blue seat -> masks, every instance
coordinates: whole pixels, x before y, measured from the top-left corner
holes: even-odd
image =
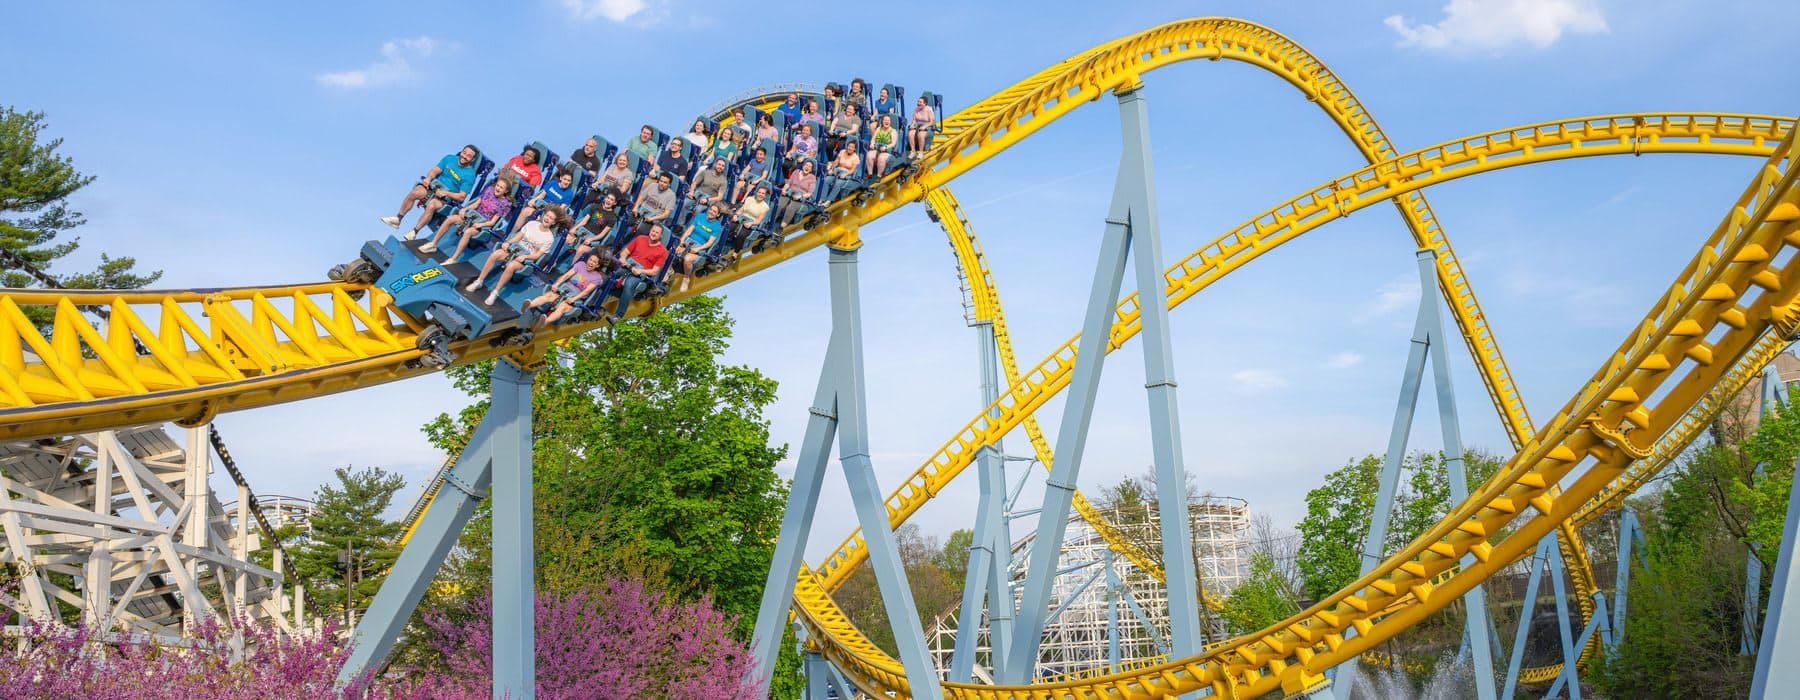
[[[890,83],[882,85],[881,89],[888,91],[893,104],[889,111],[883,112],[878,106],[875,110],[877,114],[886,113],[893,116],[896,128],[904,130],[905,115],[908,110],[904,88]],[[877,92],[875,100],[879,101],[879,92]]]
[[[546,178],[553,172],[555,168],[560,162],[560,156],[551,150],[543,142],[534,142],[529,146],[539,153],[539,165]]]
[[[934,145],[935,137],[942,132],[942,125],[946,117],[942,105],[942,96],[927,90],[921,94],[933,111],[934,121],[926,140],[926,148],[928,149]]]

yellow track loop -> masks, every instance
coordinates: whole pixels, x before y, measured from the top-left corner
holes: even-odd
[[[1687,152],[1764,156],[1793,126],[1792,120],[1740,115],[1645,114],[1604,117],[1530,125],[1479,135],[1426,149],[1352,173],[1268,211],[1175,264],[1167,273],[1171,308],[1255,258],[1313,228],[1394,195],[1395,191],[1414,190],[1463,176],[1511,166],[1589,156]],[[887,500],[891,522],[904,522],[971,462],[975,452],[1012,429],[1067,384],[1074,361],[1076,339],[1071,339],[1002,395],[994,420],[978,415]],[[830,571],[846,577],[865,554],[853,536],[820,569],[827,589],[831,588]],[[1121,303],[1108,350],[1115,349],[1138,332],[1135,294]]]
[[[1233,59],[1266,69],[1299,88],[1331,117],[1371,163],[1395,156],[1394,148],[1371,116],[1351,92],[1325,65],[1296,43],[1266,27],[1238,20],[1200,19],[1171,24],[1102,45],[1040,72],[944,121],[954,154],[966,152],[959,144],[968,140],[980,144],[975,153],[991,150],[990,140],[1009,145],[1051,119],[1042,115],[1063,108],[1073,94],[1087,95],[1091,83],[1099,83],[1100,90],[1136,87],[1141,75],[1166,64],[1194,58]],[[1532,435],[1532,423],[1493,335],[1444,232],[1422,194],[1415,191],[1396,196],[1395,204],[1419,246],[1436,251],[1441,288],[1515,450]],[[1575,528],[1561,528],[1558,544],[1569,566],[1583,620],[1592,615],[1595,584],[1585,549]],[[852,533],[822,569],[828,591],[846,581],[863,549],[859,533]],[[1140,552],[1126,554],[1135,562],[1152,563]],[[1114,532],[1101,532],[1109,543],[1119,539]],[[847,552],[857,556],[847,561],[840,557]]]
[[[1727,383],[1742,357],[1766,351],[1765,334],[1789,336],[1800,326],[1800,267],[1788,246],[1800,245],[1800,195],[1790,163],[1797,154],[1791,137],[1783,143],[1702,250],[1603,368],[1504,469],[1436,526],[1356,582],[1297,616],[1201,656],[1146,669],[1075,682],[1015,688],[945,684],[953,697],[1019,698],[1144,697],[1211,687],[1218,692],[1252,696],[1278,689],[1292,693],[1320,682],[1317,673],[1367,649],[1425,618],[1526,552],[1639,459],[1648,458],[1717,384]],[[1416,187],[1507,165],[1573,157],[1586,148],[1618,152],[1683,150],[1667,138],[1619,139],[1589,132],[1603,144],[1566,142],[1557,152],[1544,153],[1545,139],[1520,137],[1545,132],[1535,128],[1501,141],[1483,140],[1515,154],[1435,151],[1379,165],[1337,182],[1349,187],[1366,178],[1377,193],[1337,197],[1324,187],[1310,195],[1312,207],[1282,207],[1277,241],[1290,239],[1320,214],[1341,215],[1392,195],[1394,188]],[[895,676],[891,658],[866,654],[866,641],[851,627],[848,640],[825,639],[825,653],[866,687],[906,695],[904,679]],[[1747,127],[1736,152],[1767,151],[1766,137],[1792,128],[1769,120],[1730,120]],[[810,605],[802,619],[818,636],[845,629],[835,621],[812,618]],[[1377,620],[1388,605],[1409,594],[1420,602]],[[1475,562],[1445,579],[1437,578],[1469,554]],[[1201,262],[1236,254],[1218,247]],[[1426,169],[1410,175],[1401,172],[1409,161]],[[1551,490],[1566,477],[1573,479],[1560,496]],[[823,596],[815,584],[804,598],[810,603]],[[1360,636],[1343,638],[1354,627]]]

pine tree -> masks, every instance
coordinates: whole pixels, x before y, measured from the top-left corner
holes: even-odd
[[[55,263],[78,250],[79,238],[57,241],[58,235],[85,224],[83,214],[70,208],[66,200],[95,179],[78,172],[69,158],[54,153],[62,144],[61,138],[40,142],[44,114],[37,112],[21,112],[0,105],[0,287],[63,287],[89,289],[138,289],[160,279],[161,271],[138,274],[134,257],[111,257],[102,252],[100,264],[90,271],[64,274],[54,270]],[[41,328],[48,323],[51,309],[33,306],[24,310]]]
[[[405,479],[375,466],[356,471],[346,467],[335,469],[336,484],[323,484],[315,494],[315,511],[310,519],[310,533],[294,548],[293,574],[307,585],[308,598],[316,611],[343,616],[345,608],[361,611],[372,599],[400,551],[396,541],[401,532],[400,523],[382,518]]]

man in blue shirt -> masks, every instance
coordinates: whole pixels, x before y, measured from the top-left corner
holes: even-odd
[[[802,110],[798,95],[794,93],[789,93],[784,104],[777,108],[780,113],[784,115],[786,124],[791,126],[798,123],[802,115]]]
[[[406,237],[410,240],[441,208],[453,207],[462,203],[474,189],[477,165],[480,157],[479,151],[474,145],[466,145],[457,153],[444,156],[406,195],[397,214],[379,220],[397,230],[403,218],[417,205],[423,204],[424,213]]]
[[[704,211],[695,215],[674,253],[678,268],[682,275],[680,291],[687,291],[699,259],[710,251],[718,242],[723,229],[725,218],[724,208],[722,204],[715,202]]]

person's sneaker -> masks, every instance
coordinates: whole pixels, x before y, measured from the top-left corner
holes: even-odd
[[[416,239],[418,235],[418,229],[414,229],[407,232],[404,237],[405,240],[410,241]]]
[[[495,305],[497,298],[497,292],[489,294],[484,301],[484,305]]]
[[[381,217],[380,221],[395,229],[398,229],[401,221],[400,217],[394,216],[389,216],[385,217]]]
[[[427,242],[419,247],[419,252],[428,253],[436,252],[438,249],[434,242]]]
[[[686,292],[689,287],[689,280],[684,278],[680,286],[679,292]]]
[[[481,280],[476,281],[471,283],[465,287],[465,291],[471,292],[475,292],[479,289],[481,285]]]

